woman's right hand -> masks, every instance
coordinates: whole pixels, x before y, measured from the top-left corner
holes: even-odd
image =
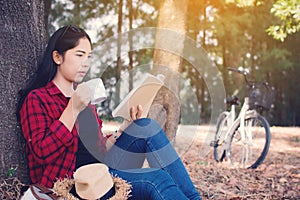
[[[87,107],[89,103],[91,100],[91,92],[87,84],[83,83],[81,84],[79,84],[73,94],[70,100],[72,103],[72,108],[74,112],[74,113],[78,114]]]
[[[91,92],[88,86],[84,83],[80,84],[79,84],[71,97],[71,98],[66,108],[63,112],[59,120],[71,131],[72,131],[74,125],[78,115],[79,115],[79,113],[87,107],[91,99]]]

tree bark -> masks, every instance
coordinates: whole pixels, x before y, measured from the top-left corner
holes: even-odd
[[[131,51],[128,52],[129,62],[128,70],[129,76],[129,90],[130,92],[133,88],[133,52]],[[132,0],[128,0],[129,17],[129,30],[131,31],[133,28],[133,11]],[[131,33],[129,37],[129,42],[130,50],[133,49],[133,43]]]
[[[201,123],[205,123],[205,90],[205,81],[203,77],[201,77],[201,84],[200,88],[201,92],[200,101],[201,106],[200,115],[200,121]],[[207,0],[205,0],[203,4],[203,21],[204,27],[203,31],[202,44],[203,49],[206,49],[206,37],[207,19],[207,15],[206,10],[208,5],[207,4]],[[196,42],[196,37],[195,40]]]
[[[46,34],[47,32],[47,36],[48,38],[50,34],[49,31],[49,18],[52,4],[53,0],[47,0],[46,2],[45,0],[44,13],[44,19]]]
[[[164,73],[165,77],[165,85],[168,87],[163,87],[158,93],[154,101],[149,114],[150,117],[155,119],[161,124],[165,131],[167,136],[171,141],[175,138],[177,130],[180,117],[180,111],[179,86],[180,77],[178,76],[181,70],[181,66],[182,60],[180,56],[171,53],[160,49],[155,49],[153,57],[154,67],[154,74],[161,73],[163,72],[159,69],[163,66],[170,69],[169,71]],[[160,28],[166,28],[172,31],[185,35],[186,31],[186,20],[187,0],[178,1],[168,0],[164,0],[161,4],[159,12],[158,24],[157,27]],[[157,35],[155,41],[157,46],[163,46],[164,40],[167,36],[163,36]],[[180,45],[179,49],[183,50],[184,46],[184,39],[179,39],[176,41],[176,45]]]
[[[116,81],[119,81],[119,85],[118,82],[116,86],[115,99],[115,104],[118,105],[120,101],[120,96],[121,80],[120,82],[122,67],[121,53],[122,43],[122,38],[121,33],[122,33],[123,15],[123,0],[119,0],[119,4],[118,19],[118,38],[117,55],[117,62],[116,77]]]
[[[27,164],[25,150],[25,142],[22,135],[20,127],[16,117],[16,107],[18,99],[18,92],[26,83],[29,78],[36,69],[37,64],[44,48],[46,35],[45,29],[44,16],[44,0],[0,0],[1,7],[0,10],[0,23],[1,27],[0,40],[0,72],[1,76],[0,83],[0,89],[1,93],[0,98],[1,105],[0,106],[1,113],[0,114],[0,172],[2,178],[7,178],[9,170],[13,168],[11,176],[15,176],[25,182],[29,181],[28,176]]]

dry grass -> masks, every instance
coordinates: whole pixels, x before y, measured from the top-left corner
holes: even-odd
[[[264,162],[256,170],[245,169],[233,167],[230,163],[218,163],[213,160],[212,148],[208,152],[206,147],[207,145],[206,140],[207,136],[197,137],[186,153],[181,156],[197,188],[200,192],[203,199],[289,199],[300,199],[300,128],[292,127],[272,127],[271,130],[272,137],[269,152]],[[200,131],[207,132],[207,127],[203,126]],[[206,154],[201,153],[202,148]]]

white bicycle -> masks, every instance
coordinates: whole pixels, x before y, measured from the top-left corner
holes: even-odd
[[[244,98],[244,102],[238,115],[236,118],[236,110],[235,106],[240,104],[238,97],[234,96],[226,99],[226,102],[230,109],[221,113],[218,118],[216,126],[216,132],[215,139],[211,144],[214,148],[214,159],[219,162],[229,159],[234,166],[253,169],[258,167],[264,160],[268,152],[271,138],[270,127],[268,122],[260,113],[264,110],[270,109],[274,95],[274,89],[265,82],[260,83],[248,81],[247,76],[248,72],[244,70],[232,68],[229,68],[229,70],[243,75],[245,79],[248,91],[248,95]]]

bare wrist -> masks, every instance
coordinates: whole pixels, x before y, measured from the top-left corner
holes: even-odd
[[[59,119],[69,130],[70,131],[72,131],[74,125],[76,121],[77,117],[79,113],[76,109],[73,109],[72,102],[69,102],[69,103],[61,115]]]

